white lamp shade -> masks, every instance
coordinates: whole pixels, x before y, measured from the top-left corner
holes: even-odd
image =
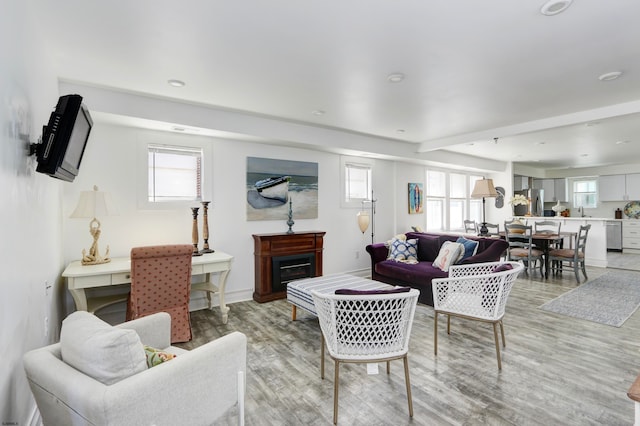
[[[358,225],[362,233],[363,233],[368,229],[370,222],[370,216],[368,212],[366,211],[360,211],[357,215]]]
[[[106,192],[98,191],[98,187],[95,185],[93,191],[82,191],[76,207],[70,216],[72,218],[93,218],[107,216],[118,215],[117,211],[112,201],[110,194]]]
[[[473,191],[471,195],[472,198],[495,197],[499,195],[498,194],[494,186],[492,179],[483,179],[477,180],[475,183]]]

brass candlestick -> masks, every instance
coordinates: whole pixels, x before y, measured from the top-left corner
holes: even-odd
[[[197,219],[199,207],[192,207],[193,218],[192,233],[193,251],[192,255],[194,256],[198,256],[203,255],[199,252],[198,247],[199,238],[198,233],[198,228]]]
[[[199,252],[203,254],[208,253],[212,253],[216,250],[210,249],[208,240],[209,240],[208,216],[208,209],[209,201],[202,201],[203,209],[203,238],[204,242],[203,249]]]

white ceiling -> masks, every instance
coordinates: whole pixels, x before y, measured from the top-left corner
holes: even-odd
[[[401,1],[379,0],[196,0],[185,2],[162,0],[116,0],[96,2],[83,0],[32,0],[59,79],[275,118],[280,120],[374,137],[388,143],[409,143],[421,154],[445,150],[548,169],[640,163],[640,2],[636,0],[575,0],[564,13],[546,17],[539,12],[546,0],[407,0]],[[597,77],[612,70],[624,73],[614,81],[601,82]],[[388,74],[402,73],[406,77],[401,83],[389,83]],[[181,89],[166,84],[170,78],[187,82]]]

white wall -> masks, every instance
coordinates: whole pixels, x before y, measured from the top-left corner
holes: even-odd
[[[213,146],[213,158],[205,158],[205,167],[212,161],[213,187],[204,197],[212,202],[209,208],[209,231],[211,248],[234,255],[234,263],[227,282],[227,302],[250,299],[254,289],[253,234],[287,231],[286,217],[273,221],[246,221],[246,163],[249,156],[319,163],[318,219],[296,219],[294,206],[294,232],[318,230],[327,232],[324,241],[324,274],[370,268],[369,258],[363,247],[370,242],[370,232],[362,234],[357,227],[356,214],[358,210],[340,208],[340,157],[334,154],[231,140],[131,128],[97,123],[94,127],[84,156],[80,173],[72,185],[65,185],[63,209],[63,242],[65,263],[78,259],[83,248],[88,249],[92,241],[88,231],[88,219],[73,219],[68,217],[75,207],[80,191],[89,190],[96,184],[101,190],[110,192],[120,215],[100,218],[102,229],[100,245],[102,254],[109,244],[111,257],[128,256],[133,246],[167,243],[191,243],[192,216],[189,208],[156,211],[142,210],[137,208],[138,162],[139,144],[147,141],[167,144],[183,142],[206,143]],[[388,177],[394,174],[393,162],[379,160],[374,163],[375,175],[373,183],[378,201],[376,215],[376,240],[385,240],[392,236],[394,227],[394,186]],[[68,311],[74,310],[71,299],[66,296]],[[202,221],[200,215],[199,228],[202,237]]]
[[[34,415],[35,407],[22,366],[22,355],[28,350],[57,340],[56,324],[60,321],[60,295],[63,291],[59,278],[63,265],[61,250],[61,193],[63,184],[43,175],[36,175],[33,170],[33,159],[26,156],[26,141],[35,142],[40,135],[42,125],[46,123],[58,97],[56,81],[48,65],[45,51],[38,36],[38,28],[31,20],[30,2],[19,0],[3,1],[0,24],[0,184],[2,188],[0,208],[0,265],[2,272],[0,280],[0,357],[2,364],[0,371],[0,420],[5,424],[29,424]],[[45,295],[45,281],[52,285]],[[45,317],[49,318],[50,326],[45,330]]]

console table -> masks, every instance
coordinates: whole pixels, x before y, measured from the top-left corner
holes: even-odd
[[[318,276],[322,275],[323,265],[322,256],[324,231],[309,231],[292,233],[254,234],[255,288],[253,299],[259,303],[285,298],[287,293],[286,288],[287,282],[296,279]]]
[[[67,281],[68,288],[74,300],[77,310],[82,310],[92,312],[114,303],[126,300],[126,296],[121,294],[97,297],[87,297],[85,290],[96,288],[130,284],[131,280],[130,272],[131,268],[130,258],[125,257],[121,258],[114,258],[108,263],[96,265],[82,265],[80,261],[71,262],[65,269],[62,275]],[[225,305],[224,295],[227,276],[230,270],[233,256],[219,251],[192,258],[192,276],[204,275],[204,281],[191,284],[191,291],[205,291],[208,301],[208,308],[212,309],[211,298],[211,293],[218,293],[220,309],[223,323],[227,324],[229,308]],[[212,283],[211,274],[219,273],[218,286]]]

